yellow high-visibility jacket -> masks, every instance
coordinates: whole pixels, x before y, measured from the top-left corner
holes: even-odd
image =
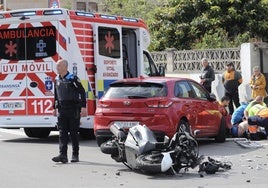
[[[258,96],[266,97],[267,96],[266,91],[266,79],[264,75],[262,74],[261,74],[257,77],[253,75],[251,78],[250,85],[252,89],[252,98],[254,99]],[[258,87],[254,89],[253,87],[254,85]]]

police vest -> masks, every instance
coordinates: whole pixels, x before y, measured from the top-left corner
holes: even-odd
[[[56,86],[55,86],[57,94],[58,100],[59,102],[64,101],[69,101],[78,102],[79,100],[79,94],[76,87],[75,80],[75,76],[73,75],[74,74],[68,73],[68,75],[63,78],[60,78],[58,75],[56,78]]]

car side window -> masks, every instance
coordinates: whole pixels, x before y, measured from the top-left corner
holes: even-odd
[[[196,98],[203,99],[203,100],[207,100],[207,93],[201,86],[196,83],[192,82],[190,82],[191,85],[196,95]]]
[[[187,82],[185,81],[178,81],[180,82],[176,82],[174,90],[174,93],[175,97],[188,98],[192,98],[195,96],[192,93],[191,88]]]

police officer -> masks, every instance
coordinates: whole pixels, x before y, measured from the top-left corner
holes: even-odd
[[[85,91],[78,77],[69,72],[68,71],[68,64],[67,60],[59,60],[57,63],[57,69],[58,75],[55,80],[55,93],[54,102],[55,100],[53,115],[58,117],[59,139],[59,150],[60,154],[58,156],[51,158],[55,162],[59,162],[66,163],[68,162],[67,153],[69,134],[70,133],[72,143],[73,151],[71,162],[79,162],[79,145],[78,134],[80,121],[80,117],[86,116],[86,100]]]

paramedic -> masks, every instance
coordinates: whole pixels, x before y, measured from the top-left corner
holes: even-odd
[[[59,139],[59,155],[51,159],[55,162],[59,162],[66,163],[68,162],[67,154],[67,150],[69,137],[69,132],[71,138],[73,150],[71,162],[79,162],[79,141],[78,134],[80,122],[80,117],[86,116],[86,98],[85,91],[78,77],[73,75],[72,73],[68,72],[68,64],[67,60],[59,60],[57,63],[57,71],[59,75],[55,78],[55,96],[54,110],[53,115],[58,117]]]

